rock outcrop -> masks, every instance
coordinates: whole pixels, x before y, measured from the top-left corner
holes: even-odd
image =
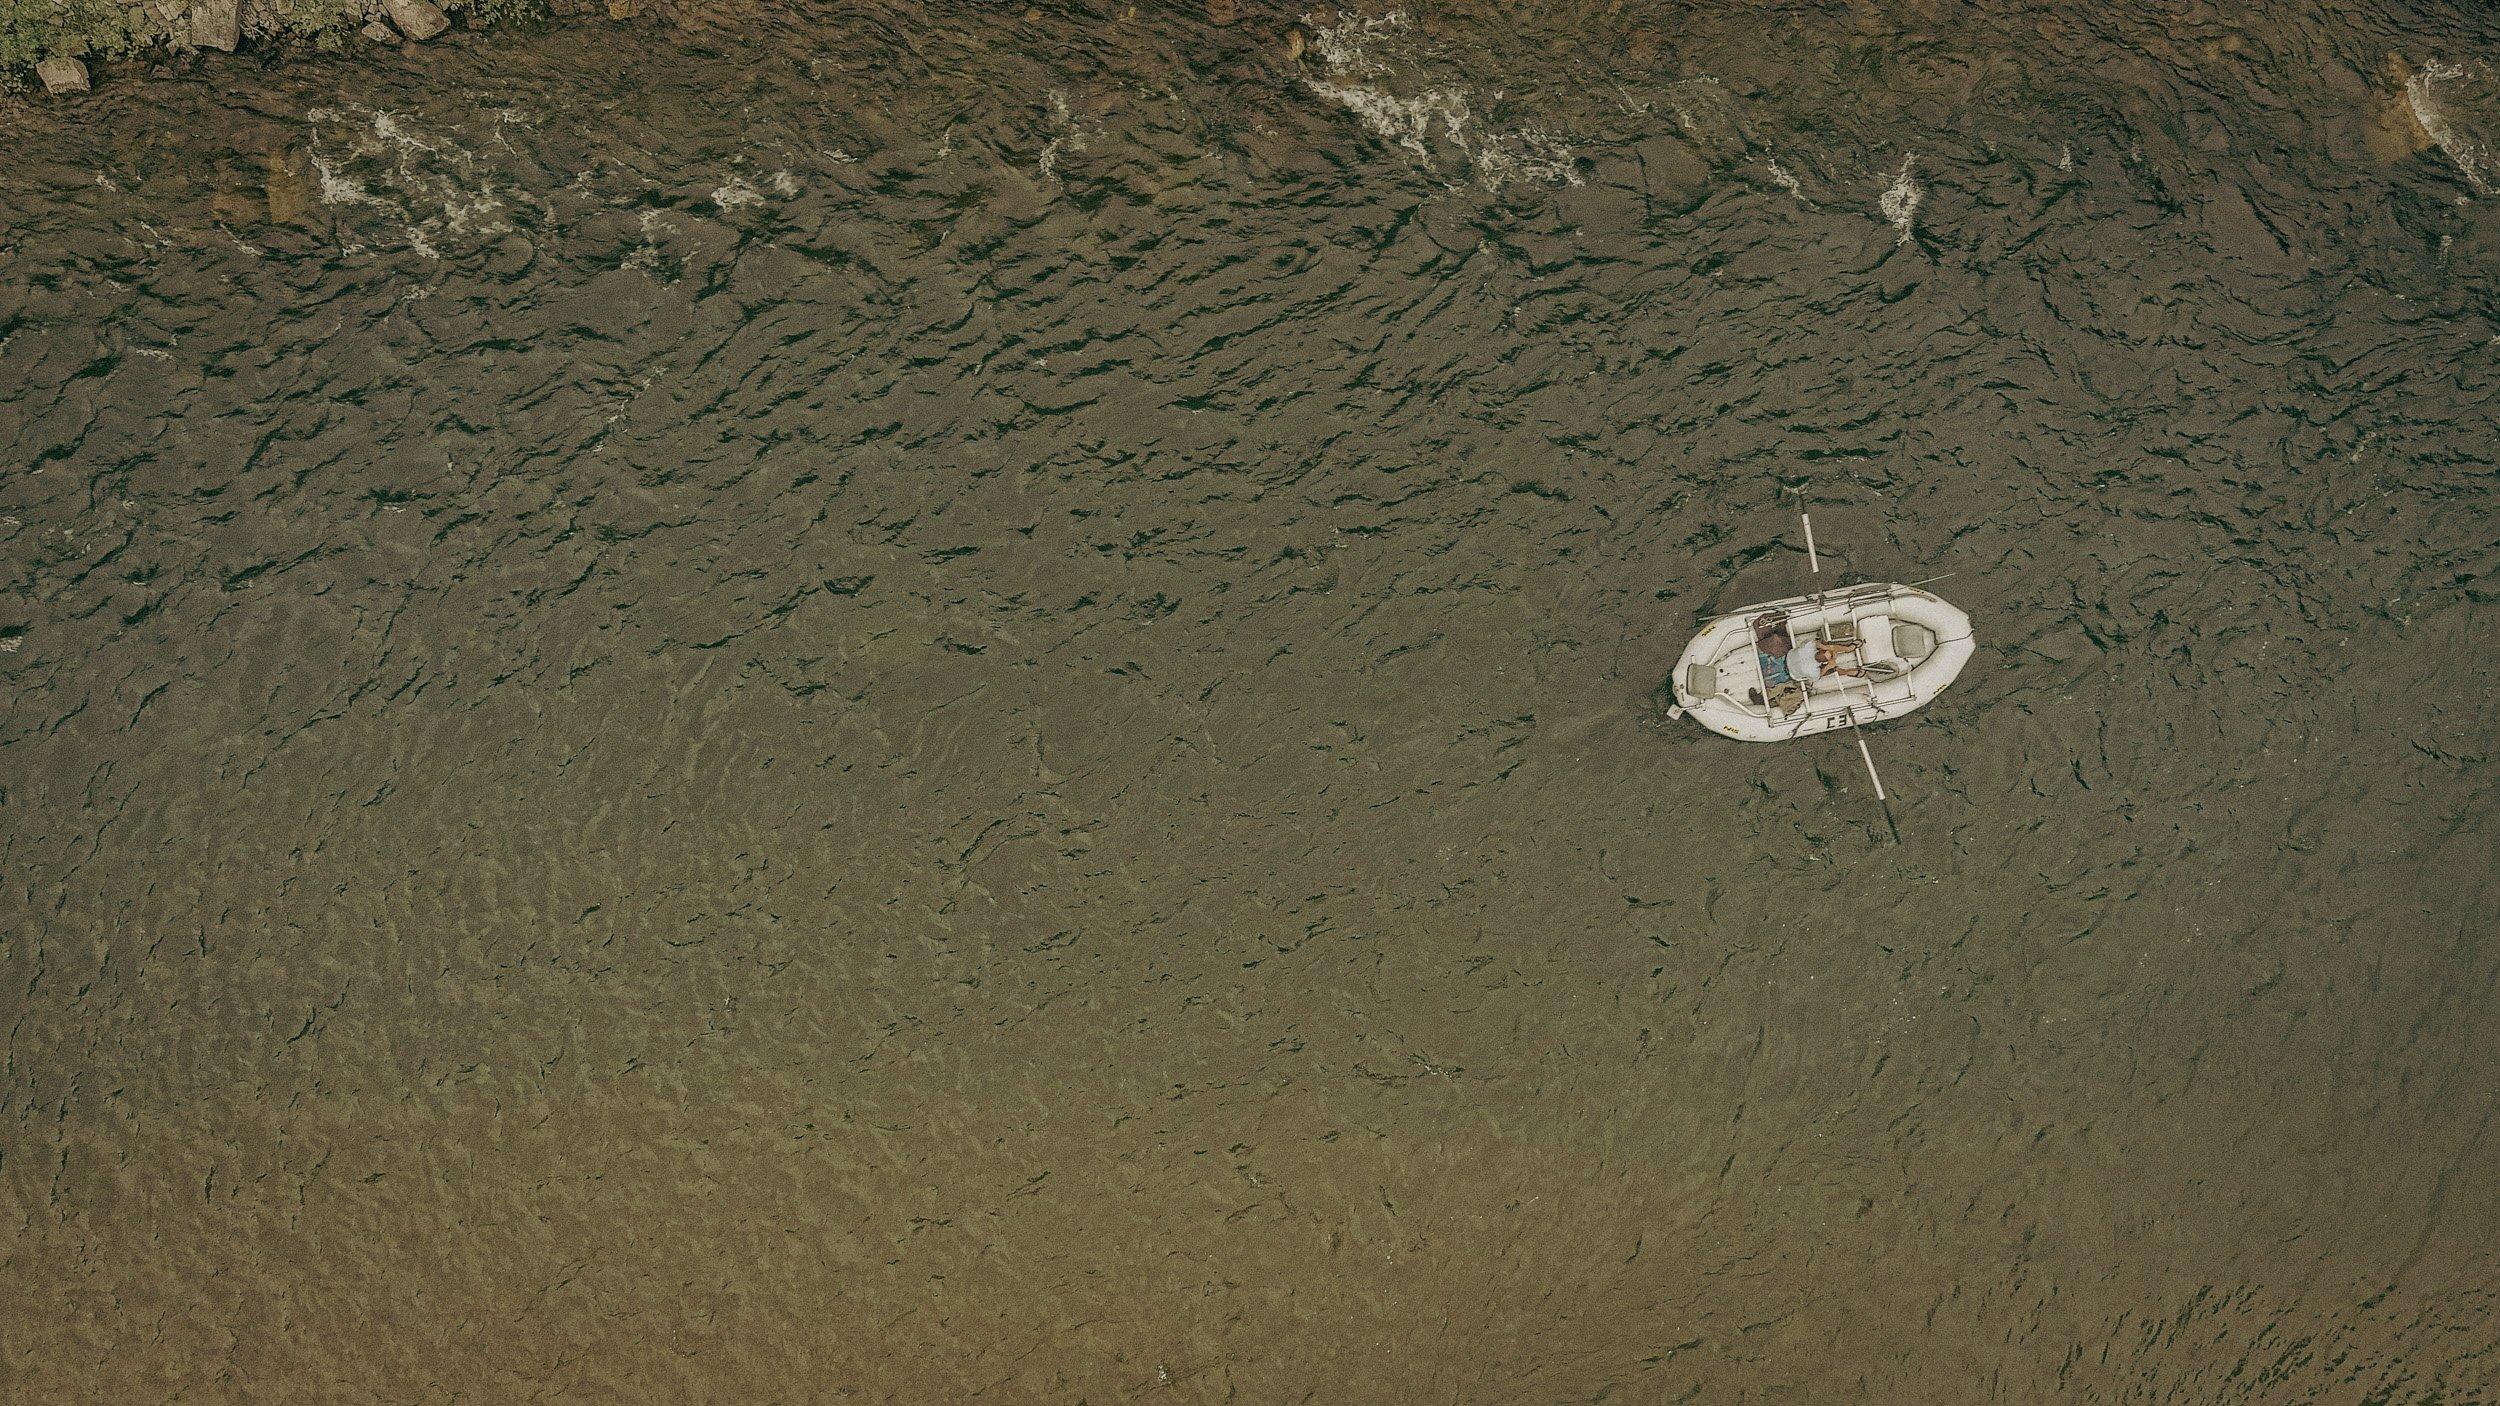
[[[232,52],[240,40],[240,0],[192,0],[188,17],[189,42],[193,47]]]
[[[47,93],[57,96],[89,92],[88,69],[80,59],[69,57],[52,57],[37,63],[36,71]]]
[[[672,0],[0,0],[0,98],[36,79],[54,93],[87,91],[89,63],[204,51],[276,50],[300,45],[329,51],[359,35],[379,46],[434,39],[447,31],[456,15],[472,29],[604,13],[618,21],[671,8]]]
[[[444,12],[429,0],[384,0],[384,11],[391,23],[410,39],[422,42],[437,36],[449,28],[449,21]]]

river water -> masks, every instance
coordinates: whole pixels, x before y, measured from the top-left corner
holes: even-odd
[[[2475,8],[1865,6],[1300,12],[1214,6],[884,6],[456,37],[420,52],[217,62],[10,117],[0,289],[0,697],[1,1202],[8,1394],[19,1401],[2483,1401],[2500,1396],[2495,459],[2500,457],[2500,30]],[[1844,738],[1749,748],[1662,718],[1658,687],[1697,617],[1804,587],[1800,496],[1832,574],[1938,583],[1977,620],[1981,653],[1938,704],[1867,734],[1894,800],[1889,821]]]

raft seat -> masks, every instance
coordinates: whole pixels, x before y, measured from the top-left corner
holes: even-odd
[[[1893,622],[1890,630],[1892,653],[1914,666],[1933,654],[1937,645],[1937,638],[1934,632],[1923,626],[1907,622]]]

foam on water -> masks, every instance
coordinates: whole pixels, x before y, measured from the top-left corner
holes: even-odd
[[[1080,151],[1083,147],[1083,134],[1074,130],[1070,108],[1064,93],[1056,88],[1045,93],[1047,122],[1052,134],[1040,149],[1036,163],[1036,173],[1043,181],[1056,179],[1058,157],[1061,150],[1069,146]]]
[[[1493,192],[1516,180],[1548,186],[1581,185],[1572,145],[1533,122],[1503,131],[1476,120],[1471,89],[1462,83],[1415,81],[1410,75],[1423,68],[1440,66],[1440,56],[1428,45],[1410,59],[1398,54],[1410,23],[1403,11],[1393,10],[1375,17],[1350,16],[1333,25],[1306,16],[1325,77],[1305,79],[1311,89],[1353,112],[1368,131],[1428,164],[1437,161],[1440,149],[1452,150],[1482,188]]]
[[[2406,100],[2416,121],[2458,167],[2475,193],[2489,196],[2500,184],[2500,158],[2487,141],[2466,127],[2453,111],[2446,90],[2467,85],[2479,86],[2487,97],[2495,79],[2488,64],[2435,60],[2425,64],[2405,82]]]
[[[658,237],[666,220],[666,212],[655,209],[645,209],[637,215],[638,242],[624,260],[623,266],[648,272],[657,272],[662,255],[658,241]]]
[[[1879,198],[1879,211],[1895,231],[1897,245],[1907,246],[1914,237],[1916,217],[1924,198],[1924,190],[1914,177],[1914,167],[1918,158],[1913,154],[1904,158],[1890,185]]]
[[[1705,75],[1669,84],[1663,95],[1682,132],[1716,163],[1731,164],[1744,158],[1757,146],[1724,84],[1717,78]]]
[[[311,130],[307,146],[320,204],[330,208],[372,210],[389,225],[396,238],[424,258],[441,258],[446,243],[467,247],[507,231],[504,197],[475,156],[450,137],[424,133],[412,119],[385,109],[353,114],[319,107],[306,114]],[[497,140],[515,115],[508,110],[497,115]]]

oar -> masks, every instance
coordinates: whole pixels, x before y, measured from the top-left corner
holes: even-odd
[[[1875,793],[1896,843],[1900,841],[1898,826],[1853,708],[1844,709],[1844,717],[1851,728]],[[1809,561],[1810,572],[1819,576],[1819,558],[1812,529],[1810,513],[1805,507],[1802,490],[1797,488],[1801,519]],[[1872,681],[1861,678],[1873,701]],[[1815,594],[1817,609],[1821,607],[1822,593],[1818,590]]]
[[[1871,751],[1864,740],[1861,726],[1855,716],[1854,708],[1845,710],[1844,715],[1851,728],[1878,800],[1886,817],[1888,826],[1897,844],[1900,840],[1898,826],[1871,755]]]
[[[1803,526],[1806,548],[1808,552],[1810,572],[1819,578],[1819,557],[1811,524],[1810,513],[1806,509],[1801,488],[1792,490],[1798,494],[1801,522]],[[1812,593],[1817,611],[1822,607],[1823,593],[1819,587]]]
[[[1883,789],[1869,749],[1863,738],[1861,729],[1855,719],[1853,711],[1849,717],[1854,739],[1860,751],[1878,800],[1884,804],[1889,815],[1888,799]]]

